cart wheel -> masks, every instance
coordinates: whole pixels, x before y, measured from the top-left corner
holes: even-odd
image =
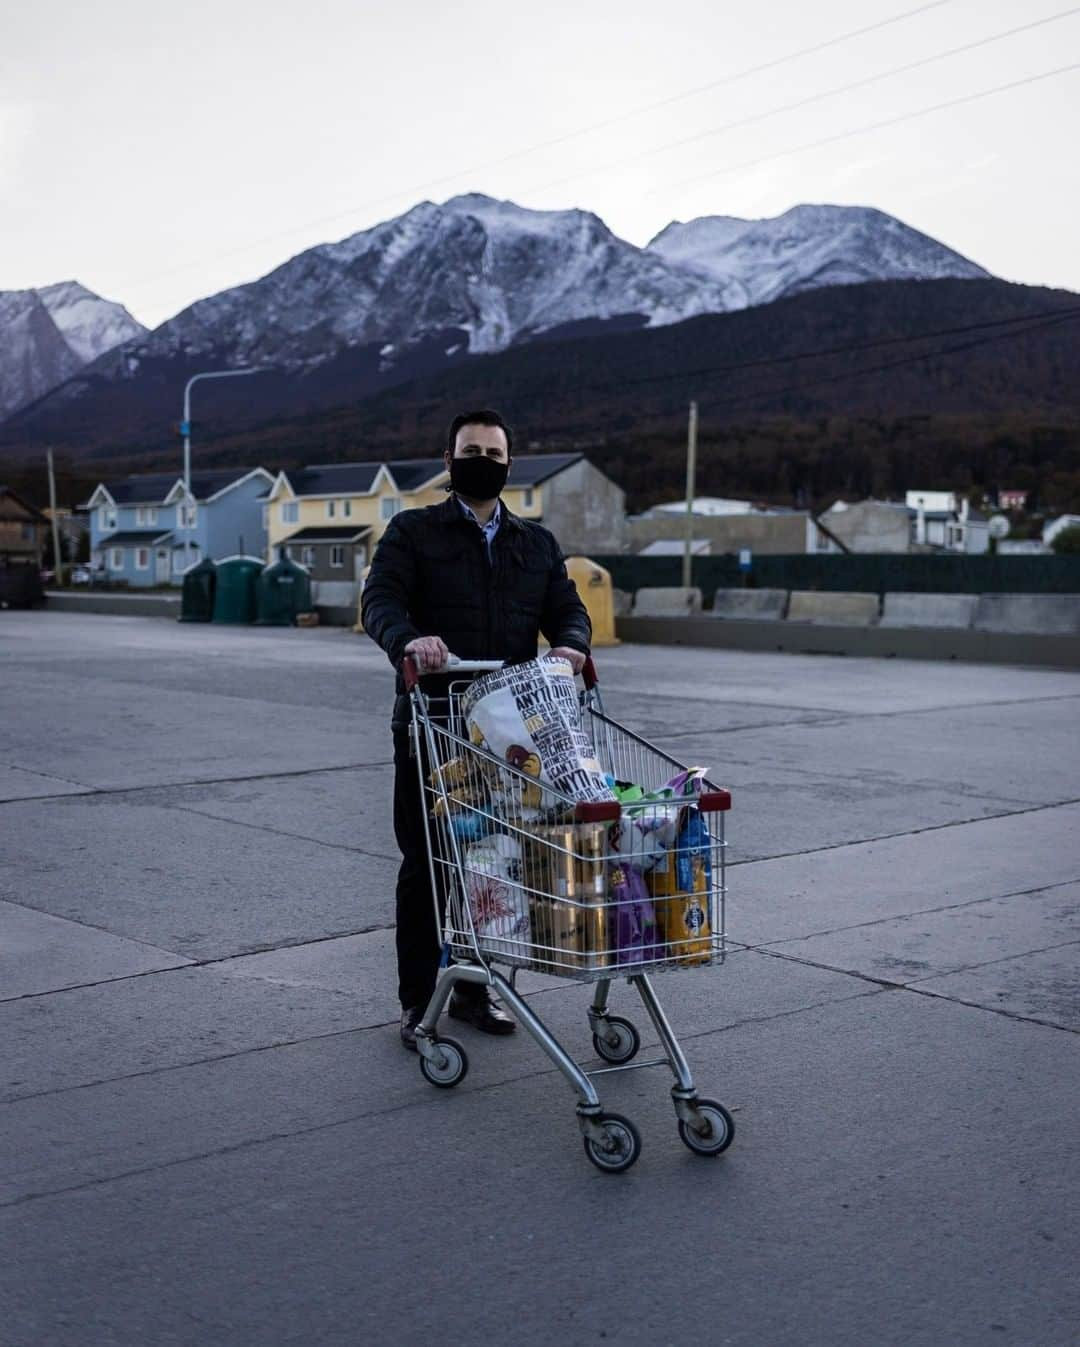
[[[604,1141],[599,1144],[586,1135],[583,1139],[585,1152],[592,1163],[603,1172],[618,1173],[627,1170],[638,1158],[641,1148],[640,1136],[635,1126],[626,1118],[616,1114],[602,1114],[595,1120],[604,1131]]]
[[[605,1017],[600,1031],[593,1033],[592,1040],[597,1055],[614,1064],[621,1064],[630,1061],[639,1051],[641,1044],[640,1036],[634,1024],[626,1018],[619,1016]]]
[[[442,1053],[442,1064],[421,1055],[420,1066],[422,1074],[429,1083],[441,1088],[451,1088],[459,1084],[466,1076],[468,1069],[468,1059],[463,1047],[453,1039],[440,1037],[435,1045]]]
[[[695,1153],[703,1156],[716,1157],[726,1150],[734,1138],[735,1126],[732,1116],[724,1106],[715,1101],[699,1098],[694,1104],[707,1126],[707,1132],[695,1131],[692,1127],[680,1119],[678,1123],[679,1136],[685,1145]]]

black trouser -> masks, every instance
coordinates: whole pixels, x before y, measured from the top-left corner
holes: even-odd
[[[395,836],[402,855],[396,890],[396,941],[398,968],[398,994],[403,1007],[426,1005],[434,989],[440,961],[441,931],[436,923],[423,816],[425,808],[415,760],[411,755],[410,732],[408,726],[393,725],[393,738],[395,775],[393,812]]]

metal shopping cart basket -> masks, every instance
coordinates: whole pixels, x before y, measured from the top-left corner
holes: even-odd
[[[432,1085],[451,1088],[465,1078],[469,1063],[462,1044],[438,1032],[438,1020],[455,982],[488,984],[562,1072],[578,1095],[577,1114],[587,1156],[603,1172],[628,1170],[640,1154],[640,1136],[630,1119],[603,1110],[593,1079],[608,1072],[668,1064],[676,1082],[671,1091],[680,1139],[699,1156],[719,1156],[733,1141],[734,1122],[724,1105],[698,1096],[688,1064],[649,979],[655,970],[715,965],[725,959],[725,814],[731,805],[729,792],[699,778],[692,794],[657,799],[655,789],[686,770],[682,764],[604,714],[593,661],[586,661],[580,703],[581,722],[603,771],[617,782],[641,786],[643,799],[584,803],[560,795],[538,780],[536,765],[525,755],[506,761],[476,743],[462,715],[462,699],[477,674],[503,668],[499,662],[451,661],[453,680],[444,699],[423,693],[415,663],[408,657],[402,667],[410,697],[412,746],[420,777],[431,880],[443,936],[443,959],[437,985],[416,1033],[421,1070]],[[521,969],[593,984],[588,1016],[594,1050],[608,1065],[587,1071],[570,1056],[514,985]],[[610,988],[621,977],[637,990],[659,1038],[662,1056],[638,1062],[639,1032],[628,1018],[608,1012]]]

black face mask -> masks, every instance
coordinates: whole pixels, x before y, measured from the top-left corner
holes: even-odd
[[[492,500],[499,496],[506,483],[510,464],[504,461],[493,460],[485,455],[471,455],[466,457],[452,458],[450,462],[450,480],[452,489],[463,496],[479,502]]]

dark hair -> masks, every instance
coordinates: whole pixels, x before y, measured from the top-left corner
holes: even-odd
[[[499,413],[492,409],[478,409],[458,414],[450,424],[447,441],[447,450],[453,458],[457,433],[465,426],[475,424],[501,429],[506,436],[508,457],[512,455],[513,435],[511,428]]]

